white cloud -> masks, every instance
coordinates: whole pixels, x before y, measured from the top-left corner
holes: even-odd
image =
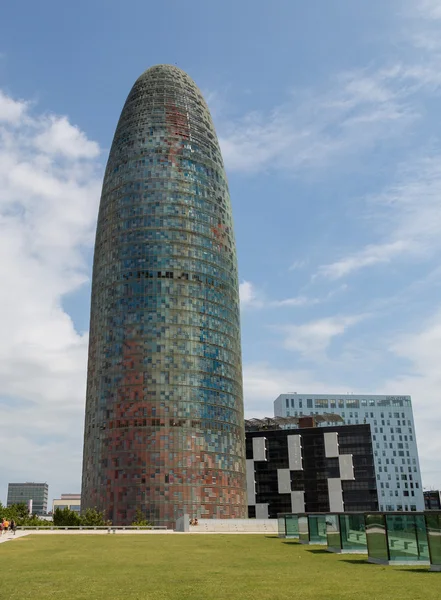
[[[395,242],[375,245],[369,245],[359,252],[351,256],[346,257],[334,263],[324,266],[320,269],[322,274],[331,278],[336,279],[347,275],[362,268],[375,265],[381,263],[388,263],[396,256],[401,254],[409,248],[409,243],[400,240]]]
[[[441,154],[413,161],[402,168],[397,176],[397,182],[375,196],[369,197],[368,202],[371,219],[376,218],[377,228],[381,229],[383,238],[377,244],[370,244],[355,252],[332,263],[322,266],[319,270],[319,274],[335,279],[351,274],[361,269],[382,263],[388,263],[401,257],[427,258],[441,252],[441,239],[439,235],[441,228]]]
[[[249,308],[260,309],[264,309],[288,307],[310,306],[319,303],[321,300],[314,298],[309,298],[305,296],[298,296],[287,298],[280,300],[271,300],[265,297],[262,291],[257,288],[256,285],[249,281],[244,280],[240,283],[239,288],[240,301],[242,310]]]
[[[20,120],[23,115],[27,109],[27,103],[20,101],[15,100],[11,98],[5,94],[0,90],[0,123],[5,122],[14,123]]]
[[[328,90],[299,91],[292,93],[288,101],[266,114],[258,111],[251,112],[232,122],[220,122],[220,142],[227,169],[234,171],[254,172],[263,169],[287,169],[295,172],[301,169],[326,166],[344,157],[373,148],[381,141],[398,136],[421,114],[417,102],[413,107],[409,101],[424,85],[436,89],[441,83],[441,77],[435,65],[427,64],[414,64],[404,65],[397,63],[390,66],[338,74],[331,79],[331,84]]]
[[[262,307],[263,304],[261,299],[259,298],[259,294],[255,286],[252,282],[244,280],[240,283],[239,288],[239,292],[241,307],[243,309],[251,307],[258,308]]]
[[[416,4],[417,10],[417,14],[421,17],[428,20],[432,20],[436,21],[441,19],[441,5],[439,0],[420,0]]]
[[[42,121],[43,130],[40,134],[36,136],[34,141],[36,146],[41,152],[49,154],[60,154],[72,159],[79,158],[94,158],[98,156],[100,152],[99,146],[96,142],[88,140],[87,136],[77,127],[70,124],[66,117],[62,117],[50,116],[47,123]]]
[[[305,356],[319,354],[323,353],[328,347],[334,337],[339,336],[344,334],[348,328],[358,323],[366,317],[365,315],[354,315],[352,316],[337,316],[319,319],[300,325],[288,325],[282,328],[284,336],[284,346],[287,350],[299,352]]]
[[[441,452],[441,439],[439,433],[441,421],[441,371],[439,366],[441,362],[441,308],[414,332],[396,337],[395,341],[390,345],[390,351],[398,357],[403,360],[402,372],[396,376],[391,378],[383,385],[378,393],[403,394],[410,394],[412,398],[419,451],[423,474],[423,482],[425,486],[434,486],[439,489],[441,485],[441,466],[439,459]]]
[[[299,174],[310,168],[321,168],[340,163],[347,167],[348,160],[389,140],[395,140],[408,133],[410,126],[426,112],[425,101],[428,94],[438,93],[441,84],[439,20],[441,16],[441,6],[438,0],[408,1],[398,18],[396,31],[389,33],[388,41],[403,45],[402,59],[373,64],[363,69],[331,74],[327,88],[295,89],[284,103],[278,104],[266,112],[253,110],[233,120],[223,119],[221,114],[217,115],[220,143],[227,168],[231,171],[256,172],[265,169],[280,169]]]
[[[63,295],[76,291],[89,277],[89,267],[84,260],[84,249],[93,243],[102,167],[95,159],[100,148],[64,117],[52,117],[31,113],[29,104],[1,94],[2,107],[6,106],[9,118],[0,123],[0,279],[3,283],[0,287],[0,329],[3,335],[0,350],[0,404],[4,426],[0,438],[0,469],[3,481],[26,479],[47,480],[60,486],[50,492],[79,490],[87,355],[87,335],[77,332],[69,315],[62,308]]]
[[[305,296],[298,296],[279,300],[275,300],[270,302],[270,306],[275,307],[289,307],[310,306],[319,303],[319,299],[311,299]]]
[[[306,267],[308,263],[308,261],[304,260],[296,260],[290,265],[289,270],[298,270],[302,269]]]
[[[298,369],[282,369],[274,367],[264,362],[259,363],[244,364],[244,387],[245,409],[246,418],[257,417],[270,417],[274,415],[273,402],[281,393],[297,392],[302,393],[344,393],[352,391],[345,386],[336,386],[334,382],[319,379],[317,375],[310,371]]]

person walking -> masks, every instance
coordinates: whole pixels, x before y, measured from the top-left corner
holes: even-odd
[[[10,525],[9,526],[10,530],[13,534],[15,537],[16,531],[16,524],[14,519],[11,519]]]

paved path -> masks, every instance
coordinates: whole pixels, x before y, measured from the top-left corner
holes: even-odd
[[[113,529],[109,532],[107,528],[102,530],[87,529],[79,530],[49,529],[29,530],[19,531],[26,535],[109,535],[113,535],[116,533],[118,535],[152,535],[173,534],[174,530],[118,530],[114,531]]]
[[[29,531],[19,531],[14,535],[15,534],[9,532],[0,534],[0,544],[8,541],[12,541],[21,537],[23,537],[29,535]]]

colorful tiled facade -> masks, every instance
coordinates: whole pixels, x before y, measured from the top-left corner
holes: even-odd
[[[246,487],[239,302],[237,263],[230,199],[222,158],[209,110],[197,86],[186,73],[173,66],[160,65],[143,72],[130,91],[117,126],[106,169],[99,212],[94,259],[86,409],[82,494],[82,508],[97,507],[115,524],[130,524],[139,512],[152,523],[171,525],[182,512],[198,518],[240,518],[246,516]]]

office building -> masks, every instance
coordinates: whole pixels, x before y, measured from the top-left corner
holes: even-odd
[[[441,511],[441,495],[440,491],[436,490],[428,490],[423,492],[425,507],[426,510],[434,510]]]
[[[115,133],[105,173],[97,226],[93,273],[82,487],[82,508],[95,507],[116,524],[131,524],[138,510],[154,524],[172,525],[183,512],[197,518],[240,518],[246,515],[245,440],[244,430],[238,273],[230,198],[221,153],[207,104],[192,79],[176,66],[157,65],[139,76],[128,96]]]
[[[8,483],[7,507],[15,504],[24,503],[29,507],[29,501],[32,500],[32,514],[39,515],[47,514],[48,494],[48,483],[43,483],[26,482],[24,483]]]
[[[315,418],[293,418],[256,419],[246,420],[246,443],[248,510],[249,517],[264,518],[274,518],[281,513],[373,511],[378,509],[378,504],[370,425],[329,426],[326,419],[321,419],[325,427],[316,427]]]
[[[52,512],[55,512],[56,509],[64,510],[66,508],[74,512],[80,513],[81,509],[81,494],[61,494],[61,499],[53,499],[52,506]]]
[[[274,401],[274,415],[282,416],[312,415],[318,413],[329,413],[341,416],[346,424],[369,424],[371,428],[380,511],[424,511],[424,502],[411,399],[410,396],[365,395],[345,394],[341,395],[290,393],[281,395]]]

